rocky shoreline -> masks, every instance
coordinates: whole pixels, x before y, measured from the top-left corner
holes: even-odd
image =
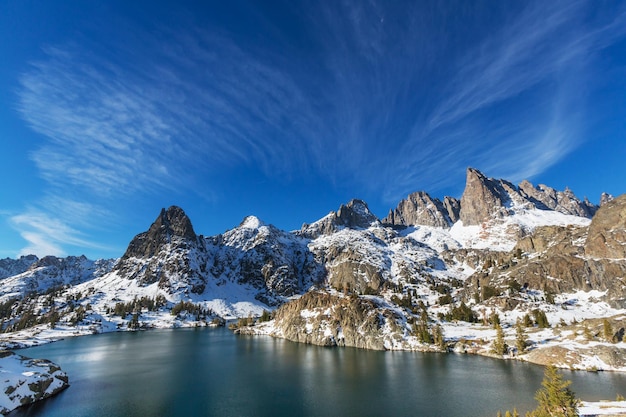
[[[10,351],[0,351],[0,378],[2,382],[0,390],[0,414],[4,415],[19,407],[48,398],[59,393],[69,387],[69,379],[66,373],[57,365],[45,359],[31,359]]]

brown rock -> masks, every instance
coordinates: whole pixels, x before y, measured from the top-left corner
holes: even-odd
[[[467,168],[466,186],[460,204],[460,219],[465,226],[481,224],[486,219],[497,213],[506,214],[506,210],[502,210],[507,198],[498,181],[487,177],[479,171],[472,168]]]
[[[585,253],[589,256],[597,258],[602,258],[621,259],[626,258],[626,193],[603,205],[597,212],[593,218],[589,229],[589,233],[585,245]]]
[[[425,192],[420,191],[411,194],[405,199],[398,204],[397,208],[389,212],[388,216],[382,221],[384,224],[410,226],[411,225],[421,225],[437,227],[449,227],[456,221],[452,218],[458,219],[458,200],[446,197],[444,204],[438,198],[433,198]]]

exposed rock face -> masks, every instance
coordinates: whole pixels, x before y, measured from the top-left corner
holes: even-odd
[[[457,199],[452,197],[446,196],[444,199],[443,203],[449,217],[452,223],[456,223],[460,218],[460,201]]]
[[[132,257],[137,258],[148,258],[153,256],[161,250],[164,245],[172,243],[173,240],[186,241],[196,241],[197,237],[194,231],[190,220],[182,209],[176,206],[172,206],[166,210],[162,209],[160,214],[147,232],[140,233],[131,241],[126,251],[120,260],[124,260]]]
[[[519,184],[519,190],[521,195],[533,203],[536,208],[554,210],[566,214],[576,215],[577,216],[591,218],[598,208],[587,200],[580,201],[568,187],[562,192],[548,186],[541,184],[535,188],[529,181],[525,180]]]
[[[622,259],[626,258],[626,194],[606,203],[598,210],[591,223],[585,247],[585,253],[589,256],[599,258],[603,258]]]
[[[395,210],[391,210],[386,218],[382,220],[382,224],[399,225],[407,226],[410,225],[423,225],[437,227],[448,228],[458,219],[459,205],[458,200],[448,197],[445,198],[443,204],[438,198],[432,198],[427,193],[420,191],[409,195],[406,199],[401,201]]]
[[[614,199],[613,195],[604,192],[601,194],[600,201],[600,206],[602,206],[606,204]]]
[[[349,346],[377,350],[385,350],[385,337],[392,338],[393,334],[383,334],[383,327],[388,326],[398,337],[403,334],[404,330],[398,323],[401,319],[393,310],[381,309],[372,301],[357,297],[341,297],[322,292],[307,292],[300,298],[282,306],[275,312],[276,326],[280,332],[282,337],[293,341],[324,346]]]
[[[619,308],[626,308],[626,265],[623,261],[603,258],[586,258],[584,243],[588,228],[574,227],[547,226],[538,228],[532,234],[521,239],[509,255],[484,252],[478,264],[482,262],[492,266],[476,273],[467,280],[469,293],[479,291],[480,287],[487,285],[505,290],[512,279],[521,285],[528,284],[529,288],[543,290],[555,294],[580,290],[587,291],[592,290],[607,291],[606,300],[611,304]]]
[[[371,213],[366,203],[363,200],[353,199],[346,205],[341,205],[337,212],[332,212],[321,220],[311,224],[304,224],[299,233],[303,236],[314,239],[322,235],[327,235],[335,232],[343,228],[364,229],[379,222],[377,217]]]
[[[510,199],[503,186],[504,181],[488,178],[479,171],[472,168],[467,168],[466,186],[460,202],[460,219],[464,225],[477,225],[486,219],[497,213],[501,216],[506,215],[506,210],[503,209],[505,205]],[[513,187],[510,183],[506,183],[510,189]]]
[[[160,214],[147,232],[140,233],[130,243],[125,253],[113,269],[121,275],[131,279],[136,279],[140,285],[147,285],[158,281],[160,287],[164,289],[170,289],[182,282],[189,286],[194,293],[202,293],[206,284],[204,272],[208,256],[203,240],[199,239],[196,235],[189,219],[181,208],[173,206],[166,210],[162,209]]]
[[[562,192],[544,185],[534,186],[526,180],[522,181],[518,187],[507,181],[499,179],[488,178],[479,171],[468,167],[467,174],[466,187],[460,202],[460,218],[464,225],[477,225],[490,218],[507,216],[514,213],[513,207],[521,207],[534,208],[542,210],[552,210],[562,213],[582,217],[591,218],[595,213],[598,207],[586,200],[580,201],[568,187]]]

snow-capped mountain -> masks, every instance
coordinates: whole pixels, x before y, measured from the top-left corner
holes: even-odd
[[[423,192],[410,194],[381,222],[362,200],[353,200],[319,220],[292,232],[283,231],[250,215],[240,225],[220,235],[209,237],[197,235],[189,218],[179,206],[162,210],[148,230],[136,235],[119,261],[90,261],[82,257],[0,260],[0,298],[5,330],[13,331],[1,339],[6,343],[26,343],[35,334],[46,340],[71,332],[84,333],[143,327],[176,327],[219,322],[218,318],[245,318],[276,309],[273,321],[256,327],[243,327],[239,331],[268,334],[311,343],[391,349],[445,349],[447,343],[469,338],[491,340],[493,331],[457,325],[458,320],[488,321],[488,314],[499,313],[508,324],[538,308],[548,311],[552,319],[564,317],[561,311],[552,311],[546,298],[567,298],[581,291],[594,296],[576,298],[595,301],[597,309],[588,308],[590,301],[573,308],[569,321],[596,319],[626,309],[624,293],[626,228],[623,216],[624,197],[602,196],[602,208],[577,198],[570,190],[558,191],[544,185],[536,187],[526,181],[516,186],[505,180],[493,179],[470,167],[462,198],[445,197],[442,201]],[[463,349],[480,351],[480,347],[465,344]]]

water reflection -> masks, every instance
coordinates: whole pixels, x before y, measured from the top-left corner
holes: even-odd
[[[133,333],[121,333],[77,338],[22,351],[25,355],[48,358],[60,364],[70,375],[71,387],[57,397],[11,414],[11,416],[108,416],[257,416],[342,416],[417,415],[474,416],[495,415],[497,410],[517,406],[521,413],[534,406],[533,396],[541,381],[544,370],[536,366],[461,355],[429,354],[406,352],[376,352],[349,348],[337,349],[304,345],[266,337],[235,336],[226,329],[181,329]],[[626,386],[626,375],[574,373],[565,375],[573,381],[573,389],[586,399],[613,398],[619,387]]]

